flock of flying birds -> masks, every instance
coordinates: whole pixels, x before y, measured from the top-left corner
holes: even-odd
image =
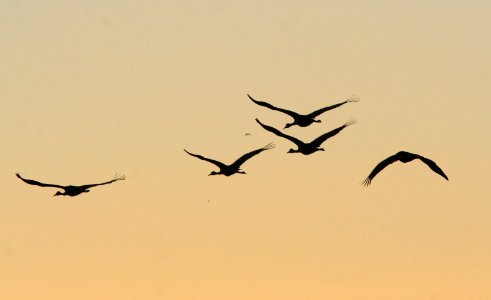
[[[264,129],[278,136],[286,139],[294,143],[298,149],[291,149],[286,153],[301,153],[305,155],[309,155],[318,151],[325,151],[320,146],[328,139],[336,135],[345,128],[356,123],[356,120],[350,120],[341,126],[323,134],[310,142],[305,142],[295,137],[288,135],[273,127],[266,125],[256,118],[256,122]],[[294,126],[306,127],[314,123],[319,123],[322,121],[315,118],[322,114],[350,102],[358,102],[357,97],[352,97],[342,102],[316,110],[308,114],[301,114],[285,109],[277,107],[263,101],[259,101],[248,95],[247,96],[256,104],[286,114],[293,118],[293,122],[285,125],[284,129]],[[422,156],[404,151],[400,151],[382,161],[376,166],[362,183],[364,186],[368,186],[377,174],[386,167],[394,162],[399,161],[406,163],[415,159],[419,159],[435,172],[448,180],[447,176],[435,162]],[[274,148],[274,143],[270,144],[245,154],[229,165],[223,163],[200,155],[191,153],[184,149],[184,151],[190,155],[200,159],[214,164],[219,168],[219,172],[213,171],[208,175],[222,175],[229,176],[236,173],[245,174],[241,167],[244,162],[263,151]]]
[[[256,122],[264,129],[280,137],[287,139],[296,145],[297,149],[291,149],[286,153],[301,153],[304,155],[309,155],[319,151],[324,151],[321,145],[328,139],[336,135],[345,128],[356,123],[356,120],[351,120],[340,126],[332,130],[321,135],[315,139],[309,142],[305,142],[295,137],[288,135],[273,127],[266,125],[256,118]],[[319,123],[322,121],[316,119],[319,115],[348,103],[358,101],[357,97],[352,97],[342,102],[316,110],[308,114],[301,114],[285,109],[276,107],[266,102],[256,100],[249,95],[246,95],[256,104],[288,115],[293,118],[293,122],[285,124],[284,130],[292,126],[307,127],[314,123]],[[362,183],[365,186],[369,186],[376,175],[389,165],[397,161],[404,163],[410,162],[416,159],[420,160],[436,173],[440,175],[448,181],[448,177],[438,165],[433,161],[420,155],[404,151],[400,151],[378,163],[368,176]],[[247,153],[238,158],[236,161],[228,165],[219,161],[183,150],[188,154],[199,159],[212,163],[218,167],[219,171],[213,171],[208,175],[221,175],[230,176],[234,174],[247,174],[240,168],[246,161],[264,151],[269,150],[275,147],[274,143],[270,143],[265,146]],[[102,185],[110,184],[117,181],[125,179],[125,176],[116,176],[107,182],[77,186],[71,185],[66,186],[54,184],[48,184],[29,179],[22,178],[20,174],[16,173],[17,177],[27,184],[45,187],[55,187],[63,190],[63,192],[57,191],[53,196],[76,196],[80,194],[89,192],[91,188]]]

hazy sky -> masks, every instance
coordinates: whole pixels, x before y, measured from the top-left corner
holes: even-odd
[[[1,0],[0,5],[0,118],[2,198],[0,204],[0,299],[98,299],[321,300],[434,300],[491,299],[491,158],[491,1],[149,1],[63,1]],[[290,120],[287,116],[253,104],[246,95],[304,113],[345,100],[355,93],[361,99],[320,116],[321,122],[306,128],[287,128],[288,133],[308,141],[356,117],[358,122],[324,144],[326,151],[307,156],[286,153],[293,144],[259,128],[254,118],[281,129]],[[435,160],[450,178],[449,183],[418,161],[407,164],[396,163],[379,174],[368,189],[359,184],[379,161],[400,150],[415,152]],[[28,178],[59,184],[81,184],[107,181],[116,173],[127,175],[127,180],[100,187],[77,197],[51,197],[57,190],[26,185],[13,175],[17,172]],[[183,148],[227,163],[272,141],[278,145],[243,164],[247,175],[207,176],[216,167],[185,154]]]

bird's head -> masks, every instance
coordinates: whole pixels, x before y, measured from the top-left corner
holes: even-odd
[[[289,149],[287,153],[298,153],[299,151],[295,149]]]
[[[321,123],[321,120],[314,120],[314,122],[319,123]]]
[[[320,151],[325,151],[325,149],[320,147],[318,147],[317,150]]]
[[[52,196],[57,196],[64,195],[62,192],[58,191]]]
[[[207,176],[215,175],[219,175],[221,173],[214,171],[213,171]]]
[[[293,123],[287,123],[284,128],[285,129],[289,128],[295,124]]]

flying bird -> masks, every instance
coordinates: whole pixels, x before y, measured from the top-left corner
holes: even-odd
[[[271,149],[275,147],[274,143],[270,143],[263,147],[245,154],[236,160],[236,161],[229,165],[227,165],[221,162],[201,156],[201,155],[191,153],[184,149],[185,152],[190,155],[202,160],[207,161],[211,163],[216,165],[220,170],[217,172],[213,171],[207,176],[214,175],[221,175],[230,176],[236,173],[243,174],[247,174],[239,167],[245,162],[249,159],[263,151]]]
[[[424,163],[432,170],[436,173],[440,175],[448,181],[448,177],[437,164],[433,161],[420,155],[411,153],[405,151],[401,151],[391,156],[380,162],[372,171],[368,176],[362,183],[365,186],[369,186],[374,177],[387,166],[397,161],[402,161],[400,162],[407,163],[412,161],[415,159],[420,159]]]
[[[311,154],[317,151],[324,151],[324,148],[320,147],[323,142],[337,134],[345,128],[357,122],[353,120],[347,122],[341,126],[322,135],[318,137],[309,143],[306,143],[296,138],[281,132],[277,129],[262,123],[256,118],[256,122],[260,124],[264,129],[273,133],[278,136],[285,138],[296,144],[298,149],[291,149],[286,153],[301,153],[305,155]]]
[[[274,110],[282,112],[292,117],[295,120],[291,123],[287,123],[284,128],[285,129],[295,125],[302,127],[308,126],[315,122],[319,123],[322,121],[314,118],[325,112],[333,109],[343,105],[350,102],[356,102],[359,100],[355,95],[342,102],[326,107],[322,108],[310,113],[305,115],[294,112],[289,110],[276,107],[266,102],[253,99],[248,93],[247,95],[253,102],[257,104],[268,108]]]
[[[52,196],[76,196],[82,193],[86,193],[90,191],[89,189],[96,186],[108,184],[112,183],[119,180],[124,180],[126,179],[125,175],[121,176],[116,175],[113,179],[106,182],[95,184],[90,184],[78,186],[69,185],[65,186],[60,185],[43,183],[33,180],[22,178],[19,173],[16,173],[16,176],[27,184],[40,186],[43,187],[52,187],[59,188],[65,190],[62,192],[58,191]]]

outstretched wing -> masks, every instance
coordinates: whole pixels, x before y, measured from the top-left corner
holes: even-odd
[[[127,179],[126,178],[124,175],[120,176],[117,174],[116,174],[113,179],[106,182],[94,184],[89,184],[81,186],[82,188],[86,189],[97,186],[104,185],[112,183],[116,181],[123,180]]]
[[[270,126],[266,125],[262,123],[256,118],[256,122],[261,125],[264,129],[273,133],[278,136],[285,138],[291,141],[297,145],[300,146],[306,144],[298,139],[288,135],[281,132],[277,129]]]
[[[263,151],[271,149],[275,147],[274,143],[270,143],[265,146],[261,148],[250,152],[245,154],[236,160],[231,166],[232,166],[238,169],[244,162]]]
[[[379,163],[377,165],[371,172],[368,176],[362,183],[363,186],[369,186],[374,177],[387,166],[399,160],[399,153],[396,154],[391,156],[385,159]]]
[[[184,151],[188,154],[197,158],[211,163],[216,165],[217,166],[221,169],[227,166],[224,163],[211,159],[204,157],[203,156],[191,153],[184,149]]]
[[[308,113],[308,117],[313,118],[325,112],[336,108],[350,102],[358,102],[359,100],[357,96],[353,96],[348,99],[340,103],[336,104],[326,107],[319,109],[309,114]]]
[[[345,128],[356,123],[356,120],[350,120],[341,126],[324,134],[313,140],[310,144],[315,145],[313,146],[319,147],[323,142],[332,137],[336,135],[340,132]]]
[[[31,185],[35,185],[43,187],[54,187],[64,189],[65,187],[60,185],[50,184],[42,183],[34,180],[26,179],[22,177],[21,177],[19,173],[16,173],[16,176],[20,179],[26,183]]]
[[[447,176],[439,166],[433,161],[429,159],[419,155],[420,160],[430,167],[431,169],[432,170],[443,177],[448,181],[449,180]]]
[[[258,105],[266,107],[272,110],[274,110],[282,112],[289,115],[294,118],[298,117],[299,115],[298,113],[288,110],[276,107],[268,103],[263,101],[259,101],[254,99],[248,94],[247,95],[249,98],[251,100]]]

